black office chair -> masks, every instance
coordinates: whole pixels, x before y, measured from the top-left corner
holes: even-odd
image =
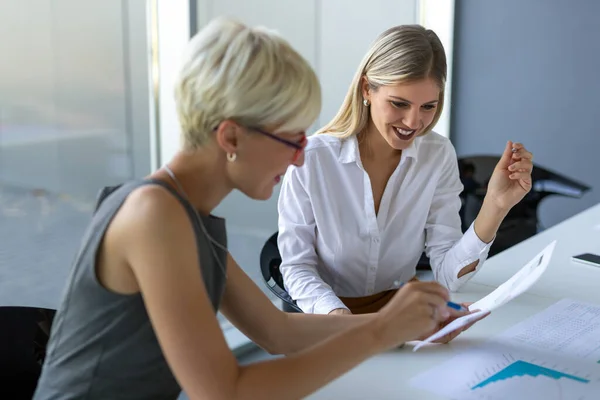
[[[523,200],[513,207],[500,226],[493,244],[490,249],[489,256],[492,256],[517,244],[536,234],[542,229],[538,217],[538,210],[541,200],[549,196],[556,195],[577,198],[581,198],[585,192],[589,191],[590,187],[540,166],[535,164],[532,171],[532,189]],[[460,212],[463,232],[469,227],[476,217],[480,209],[486,193],[486,186],[500,157],[482,155],[459,158],[459,169],[464,188],[461,194],[462,207]]]
[[[262,275],[266,285],[276,296],[282,300],[282,309],[286,312],[303,312],[296,304],[296,303],[287,292],[284,287],[282,275],[279,269],[281,262],[281,257],[278,249],[277,240],[278,232],[275,232],[265,243],[260,255],[260,263]]]
[[[21,399],[31,399],[37,385],[45,355],[49,332],[55,311],[30,307],[0,307],[0,398]]]

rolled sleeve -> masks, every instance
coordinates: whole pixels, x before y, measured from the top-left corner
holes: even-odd
[[[490,248],[494,241],[487,243],[484,242],[476,235],[473,223],[459,241],[455,245],[450,254],[452,260],[447,260],[456,263],[454,268],[448,268],[449,276],[445,277],[446,285],[450,291],[456,291],[463,285],[470,280],[481,267],[487,258],[489,253]],[[475,270],[458,278],[459,272],[465,267],[477,261],[478,261]]]
[[[305,300],[301,300],[297,301],[298,305],[305,313],[322,314],[328,314],[332,311],[336,309],[348,309],[344,303],[331,291],[330,293],[325,293],[315,301],[313,299]]]

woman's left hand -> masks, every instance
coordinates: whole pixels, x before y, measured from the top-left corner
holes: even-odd
[[[496,166],[488,184],[487,191],[487,195],[492,202],[499,208],[507,211],[522,200],[532,187],[532,181],[531,174],[533,167],[532,161],[533,155],[520,143],[514,143],[509,141],[500,160]]]
[[[461,303],[465,310],[463,311],[458,311],[450,308],[450,316],[447,320],[443,322],[433,331],[418,340],[424,340],[431,335],[438,331],[442,329],[447,325],[458,318],[462,317],[466,315],[474,313],[480,311],[478,310],[468,311],[468,307],[473,303]],[[470,328],[472,325],[488,316],[490,313],[488,312],[461,328],[457,329],[432,342],[444,344],[450,342],[463,332]]]

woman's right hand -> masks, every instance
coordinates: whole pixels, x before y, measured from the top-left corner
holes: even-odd
[[[407,341],[414,340],[433,330],[442,322],[449,318],[450,314],[447,305],[449,294],[446,288],[435,282],[409,282],[403,286],[377,315],[379,331],[378,337],[385,350],[394,348]]]

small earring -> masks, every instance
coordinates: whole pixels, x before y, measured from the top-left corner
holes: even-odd
[[[236,153],[227,153],[227,159],[229,162],[233,162],[235,161],[237,157]]]
[[[368,99],[364,99],[363,101],[363,105],[365,106],[369,106],[370,104],[369,100]]]

